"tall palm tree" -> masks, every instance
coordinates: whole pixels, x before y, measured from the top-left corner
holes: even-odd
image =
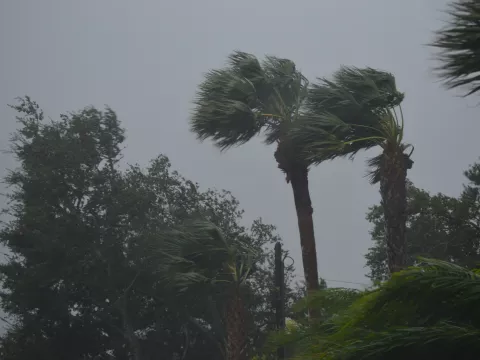
[[[226,238],[219,229],[213,223],[202,221],[195,221],[175,231],[170,233],[161,246],[162,261],[159,272],[163,277],[163,283],[168,284],[173,288],[180,298],[195,298],[199,301],[206,300],[206,307],[210,309],[212,321],[208,330],[217,334],[216,341],[226,360],[247,360],[247,346],[246,309],[243,299],[243,291],[258,257],[257,252],[238,240]],[[194,319],[189,319],[199,327],[203,327]]]
[[[322,79],[309,90],[307,107],[311,115],[304,117],[302,126],[296,127],[293,138],[304,144],[305,157],[314,163],[345,156],[352,157],[360,150],[378,146],[383,150],[380,154],[369,160],[371,183],[380,183],[380,192],[385,216],[387,243],[388,267],[392,274],[406,265],[405,240],[406,218],[406,182],[407,170],[411,168],[413,163],[406,151],[411,146],[403,142],[404,122],[402,110],[400,104],[405,96],[396,89],[394,76],[389,73],[369,68],[362,69],[350,67],[343,67],[333,75],[332,80]]]
[[[449,16],[449,20],[446,26],[436,32],[436,36],[431,45],[439,49],[438,59],[441,64],[437,69],[440,75],[444,80],[448,88],[467,87],[469,89],[465,96],[478,92],[480,88],[480,43],[479,39],[480,35],[480,2],[477,0],[458,0],[451,3],[447,12]]]
[[[313,211],[308,184],[308,172],[310,163],[299,149],[301,145],[294,142],[290,135],[292,130],[303,115],[303,109],[308,93],[308,81],[296,68],[292,61],[269,56],[261,64],[255,56],[242,52],[235,52],[229,56],[229,62],[227,68],[209,71],[200,85],[191,122],[191,128],[201,140],[211,138],[221,150],[246,143],[263,130],[266,144],[276,144],[275,158],[279,167],[286,175],[287,184],[291,182],[298,221],[304,271],[307,287],[310,292],[319,288],[315,238],[312,215]]]

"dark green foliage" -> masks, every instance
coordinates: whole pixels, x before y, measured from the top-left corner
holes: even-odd
[[[464,173],[469,181],[458,199],[441,194],[432,195],[425,191],[417,188],[412,183],[408,184],[407,198],[408,204],[407,240],[407,259],[408,265],[414,265],[418,256],[429,257],[452,262],[468,268],[474,268],[480,264],[480,229],[478,225],[480,220],[480,164],[474,164]],[[368,266],[370,270],[369,277],[373,280],[385,280],[388,276],[386,261],[385,231],[382,208],[379,204],[371,208],[367,215],[367,219],[373,226],[371,233],[374,244],[369,250],[366,256]]]
[[[306,114],[302,120],[302,124],[294,130],[294,137],[305,145],[305,150],[308,158],[315,163],[338,157],[347,156],[353,157],[357,152],[378,145],[382,146],[386,142],[396,143],[401,141],[403,134],[403,117],[397,115],[394,108],[400,105],[405,96],[396,89],[395,78],[390,73],[369,68],[343,67],[332,75],[332,79],[323,78],[311,86],[307,99]]]
[[[267,349],[273,352],[279,346],[286,346],[288,353],[294,358],[298,355],[307,353],[315,340],[322,336],[333,333],[335,329],[333,321],[344,313],[347,308],[364,294],[356,289],[338,288],[333,288],[327,289],[326,287],[298,301],[293,308],[294,312],[291,317],[294,321],[287,325],[285,330],[271,334],[267,343]],[[307,318],[304,315],[308,309],[315,309],[318,316],[314,318]]]
[[[477,0],[456,0],[450,4],[447,13],[449,17],[447,25],[437,31],[435,39],[431,45],[439,49],[438,59],[441,64],[437,69],[441,78],[445,81],[446,87],[451,88],[464,87],[468,89],[465,96],[473,94],[480,90],[480,76],[478,73],[480,70],[480,2]]]
[[[120,172],[119,165],[124,134],[114,112],[108,108],[103,112],[90,108],[64,116],[58,121],[43,121],[43,114],[36,104],[27,97],[16,106],[20,128],[12,140],[12,151],[20,165],[5,179],[10,187],[10,203],[8,213],[12,219],[1,231],[0,240],[12,254],[0,268],[2,283],[1,306],[14,324],[1,340],[0,358],[8,360],[105,358],[111,353],[118,359],[174,359],[220,359],[221,319],[216,310],[222,307],[217,271],[223,255],[217,251],[210,259],[198,259],[172,246],[182,233],[189,233],[184,225],[200,218],[214,224],[225,238],[235,243],[255,250],[252,272],[245,287],[245,300],[253,316],[249,320],[251,351],[260,348],[272,315],[268,288],[271,284],[271,244],[280,240],[274,233],[275,228],[256,220],[249,229],[240,225],[242,214],[238,202],[229,192],[212,190],[202,191],[198,185],[171,171],[168,159],[162,155],[154,159],[145,170],[136,164]],[[173,268],[167,259],[179,255],[187,266],[177,273],[177,280],[191,277],[212,284],[193,296],[185,296],[180,281],[173,286],[170,278]],[[209,243],[214,245],[215,237],[208,236]],[[286,277],[291,281],[291,268]],[[289,299],[294,295],[289,288]]]
[[[200,84],[191,121],[192,131],[196,133],[199,139],[204,140],[210,138],[222,149],[245,143],[262,130],[265,130],[265,143],[271,144],[287,137],[289,130],[299,118],[307,92],[308,82],[296,68],[291,60],[268,56],[261,64],[255,56],[242,52],[235,52],[229,56],[228,66],[220,70],[213,70],[207,73],[204,81]]]
[[[341,360],[358,359],[420,359],[430,358],[441,359],[474,359],[478,357],[480,334],[480,319],[478,309],[480,277],[477,272],[468,270],[453,264],[436,260],[420,259],[423,265],[392,274],[392,278],[375,290],[355,294],[351,304],[321,324],[307,324],[279,337],[280,341],[286,342],[290,341],[297,345],[294,359],[337,359]]]

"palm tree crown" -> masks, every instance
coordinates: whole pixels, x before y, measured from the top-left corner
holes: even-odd
[[[212,70],[206,74],[204,82],[200,85],[191,122],[191,127],[201,141],[210,137],[221,150],[237,145],[244,144],[263,130],[266,144],[278,143],[288,136],[290,129],[301,116],[307,94],[308,81],[296,68],[295,64],[290,60],[270,56],[262,63],[253,55],[242,52],[234,52],[229,58],[229,66],[221,70]]]
[[[296,126],[293,137],[299,142],[303,143],[306,151],[305,157],[313,163],[320,163],[326,160],[347,156],[353,158],[358,151],[377,146],[384,148],[393,147],[404,150],[410,146],[402,143],[404,126],[403,115],[400,105],[405,96],[396,89],[395,78],[389,73],[369,68],[343,67],[334,74],[332,80],[323,78],[311,87],[308,98],[307,108],[310,115],[303,117],[301,126]],[[372,182],[379,182],[376,169],[372,174]],[[380,165],[381,156],[372,160],[371,165]]]
[[[177,229],[167,233],[159,252],[159,274],[165,285],[173,288],[178,296],[178,301],[187,298],[209,299],[205,305],[211,312],[212,321],[210,325],[217,336],[215,340],[227,360],[243,360],[247,358],[247,338],[246,319],[247,315],[243,297],[243,290],[259,258],[260,254],[247,244],[238,239],[226,237],[218,227],[208,221],[196,220]],[[190,319],[191,322],[196,323],[196,319]],[[218,304],[222,304],[222,308],[218,308]]]

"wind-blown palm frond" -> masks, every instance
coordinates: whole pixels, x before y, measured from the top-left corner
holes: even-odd
[[[374,112],[379,112],[383,115],[384,109],[392,108],[399,105],[403,100],[403,94],[398,92],[394,76],[387,72],[381,71],[371,68],[343,67],[333,75],[333,82],[342,88],[348,90],[358,103]]]
[[[207,73],[204,80],[200,85],[194,102],[195,106],[191,119],[191,128],[197,135],[200,140],[211,139],[222,149],[226,149],[232,146],[243,144],[259,133],[263,129],[265,133],[265,143],[271,144],[279,140],[282,135],[288,130],[288,123],[299,110],[307,93],[308,82],[297,69],[291,60],[268,56],[262,65],[254,55],[238,51],[229,56],[228,66],[221,70],[214,70]]]
[[[403,117],[393,110],[402,102],[404,95],[397,90],[394,77],[389,73],[369,68],[343,67],[333,75],[332,80],[322,79],[311,87],[307,100],[307,111],[293,131],[293,136],[300,142],[305,144],[304,149],[308,158],[317,163],[338,157],[353,156],[360,150],[376,146],[388,140],[401,141],[403,134]]]
[[[226,357],[233,358],[244,351],[247,343],[245,321],[245,308],[243,301],[242,289],[247,282],[256,261],[260,260],[260,254],[238,238],[224,236],[221,230],[213,223],[203,220],[193,220],[169,231],[164,232],[161,239],[157,239],[157,243],[150,246],[147,258],[149,262],[157,265],[156,273],[162,286],[171,289],[176,301],[187,304],[194,296],[206,310],[202,319],[189,318],[188,322],[199,330],[206,331],[211,334],[210,339],[217,344]]]
[[[367,164],[369,169],[367,173],[367,176],[372,184],[378,183],[380,181],[381,175],[381,169],[383,164],[385,160],[384,157],[384,153],[380,153],[380,154],[371,158],[367,160]]]
[[[480,327],[480,311],[476,305],[480,299],[480,275],[474,271],[468,270],[451,263],[429,259],[421,259],[425,265],[418,267],[412,267],[398,273],[393,274],[391,279],[387,282],[371,297],[363,310],[363,318],[362,322],[368,319],[370,325],[374,326],[377,320],[388,318],[390,325],[408,325],[415,324],[424,325],[434,323],[440,320],[445,319],[459,323],[473,324]],[[409,311],[409,317],[404,310],[400,316],[399,304]]]
[[[204,277],[209,277],[214,281],[234,281],[240,283],[244,281],[249,274],[255,260],[258,255],[256,251],[240,241],[235,241],[224,236],[219,228],[212,223],[205,221],[194,221],[178,230],[174,231],[170,240],[166,242],[165,249],[167,254],[178,254],[171,264],[174,269],[176,265],[182,266],[187,263],[186,272],[187,274],[191,268],[193,272],[201,273],[205,270],[209,274]],[[178,274],[182,274],[177,267],[176,270]]]
[[[302,344],[297,353],[295,359],[309,359],[313,358],[346,360],[353,359],[422,359],[426,358],[445,359],[459,358],[464,359],[473,359],[477,357],[480,346],[480,311],[477,306],[480,299],[480,276],[478,271],[471,271],[450,263],[428,259],[420,259],[422,266],[412,267],[394,274],[392,278],[375,290],[365,292],[347,309],[331,319],[330,324],[323,324],[323,328],[307,324],[294,330],[293,339],[284,334],[284,340],[293,340]]]
[[[173,287],[180,296],[187,292],[194,294],[199,291],[208,294],[216,284],[234,282],[240,285],[248,278],[259,255],[257,252],[239,239],[232,239],[225,237],[219,228],[211,222],[200,220],[194,220],[176,228],[164,232],[161,238],[152,239],[147,247],[148,254],[144,256],[150,267],[154,267],[163,286]]]
[[[375,332],[358,330],[354,339],[336,343],[325,340],[324,346],[329,348],[328,352],[323,350],[319,358],[349,360],[358,359],[423,359],[427,358],[444,359],[452,359],[456,358],[467,359],[477,359],[480,348],[480,330],[467,326],[457,326],[444,321],[433,326],[423,327],[394,328],[387,331]],[[306,354],[296,359],[308,359],[310,354]]]
[[[259,132],[264,125],[263,119],[255,110],[259,105],[254,84],[246,78],[241,77],[230,69],[210,71],[205,77],[205,81],[199,86],[195,111],[192,117],[191,127],[201,141],[211,137],[220,148],[225,149],[236,144],[242,144],[248,141]]]
[[[443,28],[436,32],[436,37],[431,45],[439,49],[438,60],[442,63],[437,69],[441,78],[445,80],[445,84],[449,88],[466,87],[469,89],[465,96],[478,92],[480,88],[480,43],[479,39],[480,33],[480,2],[477,0],[458,0],[450,4],[447,14],[450,18],[448,24]]]

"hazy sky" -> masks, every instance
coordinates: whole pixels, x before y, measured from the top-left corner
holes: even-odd
[[[145,164],[159,153],[168,154],[173,164],[182,174],[206,187],[224,188],[232,191],[246,211],[247,221],[260,216],[267,222],[275,224],[301,270],[299,239],[291,189],[278,169],[273,158],[273,149],[256,141],[222,154],[208,142],[200,144],[188,128],[188,117],[196,87],[205,71],[223,65],[228,54],[234,50],[250,52],[260,57],[268,54],[292,59],[307,77],[328,76],[342,64],[380,68],[395,74],[399,88],[405,92],[406,141],[415,144],[414,167],[408,175],[418,187],[457,196],[463,181],[462,171],[480,155],[478,137],[480,122],[476,98],[463,99],[442,88],[432,73],[432,50],[424,45],[432,39],[432,30],[441,27],[446,1],[442,0],[274,0],[241,0],[127,1],[1,0],[0,5],[0,148],[6,148],[9,135],[15,128],[14,113],[6,106],[17,96],[28,94],[42,106],[48,116],[56,119],[60,112],[80,109],[88,105],[102,106],[106,103],[115,110],[127,129],[126,161]],[[379,202],[378,186],[370,186],[365,176],[365,153],[353,162],[342,160],[324,164],[312,170],[310,176],[320,276],[329,279],[366,283],[363,255],[370,245],[369,224],[364,218],[368,207]],[[0,168],[13,167],[13,160],[2,154]],[[329,282],[332,287],[342,283]]]

